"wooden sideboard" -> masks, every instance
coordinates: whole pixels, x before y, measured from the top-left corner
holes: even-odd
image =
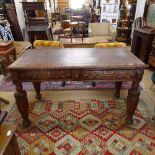
[[[140,29],[135,29],[134,32],[131,48],[131,52],[133,53],[144,62],[147,63],[148,63],[150,52],[151,54],[152,46],[152,42],[155,36],[155,32],[150,31],[148,28],[138,28]]]

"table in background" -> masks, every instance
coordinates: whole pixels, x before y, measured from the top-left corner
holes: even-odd
[[[103,43],[110,42],[106,39],[104,38],[106,37],[99,36],[95,37],[83,38],[83,42],[82,43],[81,38],[73,38],[72,44],[68,39],[64,38],[66,39],[61,39],[61,41],[63,44],[65,48],[94,48],[94,46],[98,43]]]

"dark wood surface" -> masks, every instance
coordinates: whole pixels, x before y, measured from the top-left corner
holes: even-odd
[[[41,81],[60,80],[67,81],[65,80],[80,81],[93,81],[97,80],[112,81],[116,81],[116,89],[115,96],[117,99],[120,95],[120,92],[122,81],[133,81],[132,88],[128,90],[127,104],[127,116],[125,120],[127,124],[133,124],[133,115],[137,107],[140,93],[139,84],[143,76],[144,70],[147,66],[140,60],[125,48],[97,49],[98,48],[78,49],[61,49],[33,50],[29,50],[24,53],[19,59],[9,66],[13,82],[16,86],[15,97],[17,106],[23,120],[23,126],[25,127],[29,126],[31,122],[28,117],[28,101],[27,94],[25,90],[23,90],[22,83],[24,81],[29,81],[33,82],[34,87],[36,91],[36,98],[41,100],[40,85]]]
[[[0,128],[0,154],[3,155],[20,155],[20,153],[19,149],[15,135],[16,128],[15,126],[5,125],[1,125]],[[10,135],[7,135],[9,130],[10,132],[11,130]]]
[[[12,32],[14,36],[14,40],[19,41],[23,41],[23,38],[21,30],[17,16],[15,5],[12,3],[5,3],[7,15],[9,20],[9,22],[11,26]]]
[[[5,51],[9,49],[9,48],[13,46],[13,41],[9,40],[7,41],[1,40],[0,43],[0,51]]]
[[[27,68],[25,69],[32,68],[30,69],[35,68],[39,70],[43,68],[49,68],[47,69],[58,68],[87,68],[85,69],[91,68],[95,69],[96,68],[107,68],[112,69],[116,68],[120,69],[127,68],[133,69],[140,68],[140,67],[145,68],[146,66],[145,64],[130,52],[129,52],[127,48],[109,48],[105,49],[87,48],[79,49],[81,48],[75,49],[66,48],[64,49],[49,49],[45,50],[45,49],[42,50],[38,49],[32,50],[28,50],[17,60],[12,64],[11,64],[9,68],[12,69]]]
[[[15,47],[13,43],[13,41],[0,41],[0,55],[4,58],[6,65],[6,66],[10,65],[11,61],[9,56],[12,55],[15,61],[16,59],[16,51]]]

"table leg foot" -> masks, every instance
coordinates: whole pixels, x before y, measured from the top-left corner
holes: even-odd
[[[115,81],[115,86],[116,92],[115,93],[115,97],[118,98],[120,97],[120,90],[123,82],[121,81],[117,81],[116,83]]]
[[[61,85],[63,88],[66,84],[65,80],[64,82],[63,80]]]
[[[27,120],[23,120],[22,123],[23,126],[25,127],[29,127],[31,123],[31,122],[28,118]]]
[[[35,96],[37,100],[41,100],[42,97],[41,94],[36,94],[36,96]]]
[[[139,100],[140,92],[139,85],[139,81],[134,81],[132,85],[132,88],[128,90],[127,105],[127,116],[126,121],[125,119],[126,124],[131,125],[133,122],[133,116],[137,107]]]
[[[125,124],[130,125],[134,124],[133,123],[133,121],[132,117],[126,117],[125,122]]]
[[[41,97],[40,89],[41,83],[39,82],[33,82],[33,85],[36,92],[36,99],[41,100],[42,96]]]
[[[93,81],[92,83],[92,87],[96,87],[96,82]]]
[[[23,125],[24,127],[28,127],[30,125],[30,121],[28,117],[28,102],[26,90],[25,92],[22,88],[22,84],[23,83],[19,82],[14,84],[16,85],[16,90],[14,95],[16,100],[16,104],[19,112],[23,120]]]

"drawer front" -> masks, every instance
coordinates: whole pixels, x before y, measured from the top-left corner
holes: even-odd
[[[130,80],[134,79],[136,75],[136,71],[132,70],[131,71],[129,70],[114,70],[110,71],[106,70],[108,71],[83,71],[83,72],[82,76],[83,80]]]

